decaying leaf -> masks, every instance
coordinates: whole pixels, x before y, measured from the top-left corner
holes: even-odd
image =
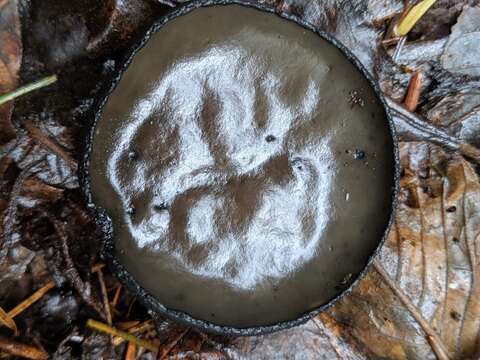
[[[480,48],[478,45],[480,41],[480,6],[465,6],[459,18],[457,23],[452,29],[452,33],[449,38],[442,56],[441,61],[443,68],[452,72],[462,74],[473,76],[480,76]]]
[[[480,268],[478,264],[480,253],[480,186],[478,177],[471,165],[458,155],[447,154],[436,147],[423,143],[404,143],[401,148],[401,159],[404,170],[399,207],[394,226],[380,257],[380,261],[389,274],[440,336],[452,359],[464,359],[478,354],[478,336],[480,328],[479,284]],[[352,330],[352,334],[377,355],[396,359],[407,358],[422,359],[435,358],[420,326],[384,283],[378,274],[372,271],[351,294],[332,309],[331,314],[339,323],[348,325]]]
[[[20,25],[18,11],[18,4],[16,0],[10,0],[5,3],[0,10],[0,95],[15,89],[18,83],[18,72],[20,67],[22,48],[20,37]],[[11,117],[13,109],[13,103],[0,105],[0,145],[4,144],[11,140],[15,137],[15,129],[11,121]]]

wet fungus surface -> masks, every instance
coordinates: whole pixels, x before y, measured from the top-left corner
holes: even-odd
[[[166,307],[215,324],[239,328],[269,325],[292,320],[327,303],[350,285],[364,268],[383,237],[391,215],[395,168],[394,145],[384,108],[367,79],[336,47],[313,32],[273,14],[238,5],[202,7],[172,19],[162,26],[136,55],[109,97],[95,126],[88,170],[92,197],[96,206],[105,210],[112,222],[115,256],[141,286]]]

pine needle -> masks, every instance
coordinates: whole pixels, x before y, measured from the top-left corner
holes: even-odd
[[[11,340],[0,337],[0,350],[5,352],[16,357],[20,357],[28,359],[37,360],[48,360],[49,357],[47,353],[40,349],[36,347]]]
[[[150,320],[144,321],[146,322],[136,324],[128,328],[127,331],[130,334],[137,334],[142,333],[152,328],[152,321]],[[121,337],[114,337],[113,342],[112,342],[114,346],[118,346],[126,340]]]
[[[7,313],[0,307],[0,323],[7,327],[13,331],[16,337],[18,334],[18,330],[15,322],[12,317]]]
[[[95,330],[111,335],[118,336],[122,338],[127,341],[135,343],[138,347],[143,347],[156,354],[158,351],[158,347],[151,342],[146,340],[140,339],[131,334],[117,329],[95,320],[89,319],[86,324],[86,326]]]
[[[396,35],[401,37],[409,33],[415,25],[431,7],[435,4],[437,0],[421,0],[417,5],[413,6],[405,17],[401,20],[396,29]]]
[[[45,285],[19,304],[9,311],[8,314],[11,318],[13,318],[20,314],[34,303],[40,299],[50,290],[54,287],[55,287],[55,284],[52,280]]]
[[[0,95],[0,105],[31,92],[54,83],[58,80],[56,75],[51,75],[26,85],[22,86],[17,89],[5,94]]]

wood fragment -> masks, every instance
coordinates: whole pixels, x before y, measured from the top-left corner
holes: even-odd
[[[50,290],[55,287],[55,283],[52,281],[50,281],[31,295],[26,299],[9,311],[7,314],[13,318],[15,317],[21,313],[40,299]]]
[[[135,343],[131,342],[129,342],[127,346],[127,348],[125,356],[125,360],[135,360],[136,358],[136,347]]]
[[[171,342],[158,353],[157,359],[160,360],[164,360],[173,349],[178,343],[187,333],[190,329],[188,326],[182,333],[181,333]]]
[[[28,121],[23,125],[32,139],[46,150],[54,154],[58,157],[64,160],[72,169],[77,170],[77,162],[72,156],[53,140],[51,139],[39,129],[34,125],[32,121]]]
[[[16,337],[18,334],[18,329],[16,324],[11,315],[10,315],[4,311],[2,307],[0,307],[0,323],[13,331]]]
[[[0,95],[0,105],[1,105],[16,98],[24,95],[33,91],[47,86],[56,82],[58,77],[55,75],[51,75],[38,80],[26,85],[22,86],[15,90],[5,94]]]
[[[145,348],[154,353],[158,353],[158,347],[151,342],[146,340],[140,339],[133,335],[123,331],[117,329],[108,325],[92,319],[88,319],[86,325],[88,327],[95,330],[111,335],[118,336],[122,338],[126,341],[132,342],[136,344],[137,346]]]
[[[48,354],[44,351],[38,348],[33,346],[20,343],[6,338],[0,337],[0,350],[1,350],[13,356],[20,357],[28,359],[37,360],[46,360],[49,358]]]
[[[436,2],[438,0],[421,0],[420,2],[411,8],[395,29],[396,36],[404,36],[408,34],[415,25],[424,15]]]
[[[407,92],[404,103],[405,108],[411,112],[415,112],[415,111],[418,106],[419,101],[422,88],[423,76],[422,72],[418,71],[415,71],[410,80]]]
[[[373,261],[373,265],[375,269],[381,276],[387,285],[409,311],[413,317],[418,323],[425,333],[427,340],[431,346],[434,353],[439,360],[449,360],[448,353],[441,339],[428,322],[418,310],[408,297],[396,284],[377,261]]]

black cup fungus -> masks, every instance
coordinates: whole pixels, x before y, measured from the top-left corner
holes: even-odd
[[[154,27],[125,68],[115,87],[99,110],[88,143],[83,171],[84,189],[106,236],[105,253],[120,278],[153,310],[211,331],[243,335],[268,332],[301,323],[324,308],[348,289],[366,267],[388,230],[395,200],[398,168],[395,141],[389,117],[378,89],[352,55],[326,34],[316,32],[296,18],[286,19],[271,13],[269,7],[234,1],[193,2],[174,11]]]

